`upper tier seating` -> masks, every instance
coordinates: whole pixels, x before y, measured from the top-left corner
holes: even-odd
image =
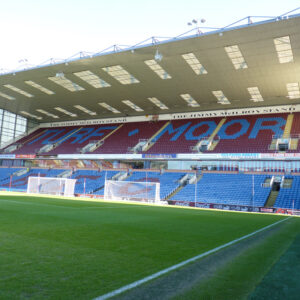
[[[17,150],[11,153],[18,154],[36,154],[39,149],[48,143],[48,138],[50,144],[50,138],[51,136],[54,141],[54,138],[57,139],[61,137],[65,134],[70,132],[75,129],[73,127],[69,127],[63,128],[47,128],[39,129],[28,136],[21,139],[21,140],[17,141],[17,144],[23,144],[23,146]]]
[[[221,138],[213,152],[218,153],[222,152],[223,153],[260,153],[275,152],[268,149],[269,145],[271,145],[273,135],[278,135],[282,134],[285,126],[287,115],[285,114],[275,114],[273,115],[265,115],[262,117],[265,121],[259,121],[257,116],[246,116],[241,118],[233,117],[229,117],[226,122],[222,127],[218,134]],[[246,130],[247,124],[244,120],[248,121],[249,127],[247,133],[239,136],[239,132]],[[236,139],[229,138],[235,135],[237,135]]]
[[[167,127],[159,134],[154,139],[155,143],[147,152],[147,154],[172,153],[187,153],[191,152],[190,148],[196,145],[199,139],[200,138],[209,137],[212,133],[216,126],[221,120],[223,118],[217,118],[213,119],[203,119],[177,120],[171,121]]]
[[[94,151],[93,153],[97,153],[108,154],[113,153],[117,154],[122,153],[127,153],[129,148],[131,148],[137,145],[140,139],[148,139],[152,137],[166,122],[162,121],[153,123],[145,122],[125,123],[122,127],[117,130],[115,134],[113,134],[106,139],[103,145]]]
[[[98,140],[102,139],[112,131],[118,127],[118,125],[111,124],[107,125],[87,126],[81,127],[77,126],[69,127],[65,127],[49,128],[41,130],[40,128],[35,135],[35,133],[31,134],[27,140],[24,139],[24,146],[12,153],[19,154],[34,154],[44,146],[48,144],[58,144],[56,148],[48,152],[41,152],[41,154],[53,155],[57,154],[61,154],[78,153],[78,149],[81,149],[85,146],[91,141]]]
[[[20,148],[21,151],[17,150],[12,153],[17,154],[34,154],[36,145],[34,145],[30,146],[29,142],[37,138],[48,129],[42,128],[36,130],[30,134],[22,138],[15,143],[16,144],[24,144],[27,146],[25,147]],[[6,148],[8,148],[7,146]]]
[[[300,112],[296,113],[294,113],[293,125],[292,126],[290,134],[293,136],[299,136],[300,134]],[[296,152],[299,152],[300,152],[300,142],[299,140],[298,145]],[[290,152],[294,152],[296,151],[287,151]]]
[[[24,143],[24,145],[12,153],[19,154],[36,154],[44,145],[56,143],[57,147],[49,152],[41,153],[49,155],[62,154],[71,154],[80,153],[80,150],[91,142],[98,141],[103,141],[102,145],[92,152],[94,154],[98,153],[111,154],[128,153],[128,148],[132,148],[137,145],[141,139],[147,140],[151,139],[153,143],[145,153],[150,154],[192,153],[191,148],[204,138],[208,139],[213,134],[218,141],[215,147],[206,153],[263,153],[274,152],[277,150],[269,150],[274,135],[280,136],[283,134],[288,114],[270,114],[268,115],[241,116],[222,118],[191,119],[151,122],[138,122],[119,124],[96,125],[40,129],[16,143]],[[295,113],[291,129],[291,134],[300,134],[300,113]],[[297,150],[289,150],[289,152],[297,152]],[[218,126],[222,120],[224,123]],[[299,149],[300,143],[297,144]]]

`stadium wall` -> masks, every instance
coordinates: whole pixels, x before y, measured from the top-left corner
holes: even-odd
[[[162,114],[158,115],[159,120],[173,120],[182,119],[205,118],[209,118],[231,116],[240,116],[266,114],[287,113],[300,112],[300,104],[291,105],[273,106],[266,107],[248,108],[240,109],[220,110],[210,111],[190,112],[186,113],[166,114]],[[153,121],[154,115],[146,115],[144,116],[137,116],[127,117],[113,118],[99,119],[89,120],[67,121],[63,122],[41,123],[40,128],[54,127],[77,126],[107,124],[118,123],[141,122],[149,121],[149,122]]]

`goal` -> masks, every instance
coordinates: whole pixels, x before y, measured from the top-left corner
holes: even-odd
[[[138,201],[154,203],[160,203],[160,183],[154,182],[140,182],[120,181],[106,180],[104,190],[104,200],[119,200]]]
[[[67,196],[74,196],[74,191],[75,187],[76,179],[59,178],[45,177],[35,177],[31,176],[28,178],[27,193],[42,194],[56,195]]]

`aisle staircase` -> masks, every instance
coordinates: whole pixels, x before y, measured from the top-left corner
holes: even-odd
[[[180,191],[188,184],[196,184],[200,181],[203,176],[203,174],[197,174],[199,175],[187,176],[186,178],[186,175],[184,176],[185,180],[180,182],[180,185],[176,188],[162,200],[166,201],[170,199]]]
[[[283,138],[290,138],[289,145],[289,150],[297,150],[298,146],[298,138],[294,138],[290,133],[292,128],[294,118],[294,114],[289,114],[287,118],[287,120],[283,135],[282,139]]]
[[[170,199],[171,198],[181,190],[183,189],[185,185],[181,185],[179,186],[175,189],[163,199],[162,200],[162,201],[166,201]]]
[[[209,149],[207,150],[209,151],[213,151],[219,142],[219,140],[214,140],[215,137],[223,125],[226,121],[226,118],[223,118],[219,123],[215,130],[214,130],[212,134],[209,138],[210,141],[212,141],[212,143]]]
[[[45,145],[38,150],[37,153],[38,154],[47,153],[57,148],[60,144],[71,136],[75,133],[82,129],[82,127],[79,128],[75,130],[73,130],[56,142],[52,144],[49,144]]]
[[[226,121],[226,118],[223,118],[219,123],[213,132],[209,137],[201,139],[196,145],[191,147],[192,152],[193,151],[200,152],[209,151],[213,151],[219,142],[219,139],[215,139],[215,138],[217,135],[217,134],[223,125]]]
[[[287,119],[284,131],[282,137],[286,139],[290,137],[290,134],[293,122],[294,116],[294,114],[289,114],[287,118]]]
[[[297,150],[298,144],[298,138],[291,136],[291,131],[293,123],[294,118],[294,114],[289,114],[287,118],[286,123],[283,134],[282,134],[281,138],[273,138],[271,143],[269,147],[269,150],[279,150],[279,144],[283,143],[283,141],[285,145],[285,142],[282,140],[288,140],[288,149],[284,150],[281,150],[281,152],[285,152],[287,150]]]
[[[269,197],[268,198],[264,206],[266,208],[268,208],[273,207],[276,201],[279,191],[270,191]]]
[[[154,141],[157,135],[158,136],[170,123],[170,121],[166,122],[152,137],[148,139],[144,146],[142,147],[142,151],[145,152],[149,150],[155,143]]]
[[[93,152],[103,145],[105,140],[110,136],[113,134],[123,126],[125,124],[122,124],[120,125],[105,136],[102,139],[94,141],[91,141],[86,145],[82,148],[80,149],[79,147],[78,152],[79,152],[83,154],[86,153],[91,153]]]

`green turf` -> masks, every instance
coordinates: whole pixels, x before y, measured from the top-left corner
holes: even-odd
[[[252,294],[250,295],[249,300],[259,300],[270,299],[274,300],[289,299],[295,299],[295,300],[300,298],[300,286],[299,282],[300,276],[300,235],[299,233],[295,240],[285,253],[280,259],[272,268],[268,273],[263,280]]]
[[[203,252],[242,236],[279,220],[282,216],[249,214],[149,206],[112,203],[102,203],[22,196],[4,196],[0,195],[0,299],[21,299],[25,298],[36,299],[90,299],[108,292]]]
[[[200,299],[213,300],[234,300],[247,299],[252,300],[257,299],[261,300],[274,299],[298,299],[299,294],[294,294],[292,290],[288,297],[277,298],[273,296],[278,292],[273,281],[273,285],[268,279],[269,286],[257,290],[255,294],[248,298],[248,296],[260,283],[265,275],[281,256],[289,247],[300,230],[300,218],[293,218],[282,224],[279,230],[252,248],[251,247],[233,261],[227,264],[209,279],[196,285],[191,289],[176,297],[175,300],[196,300]],[[272,279],[280,277],[277,276],[287,276],[283,274],[284,269],[278,266],[275,271],[280,273],[273,274]],[[293,271],[294,276],[299,270],[299,264],[297,269]],[[286,289],[288,286],[288,281],[286,281]],[[294,267],[290,265],[290,270]],[[296,278],[298,283],[299,277]],[[276,289],[272,290],[271,286]]]

